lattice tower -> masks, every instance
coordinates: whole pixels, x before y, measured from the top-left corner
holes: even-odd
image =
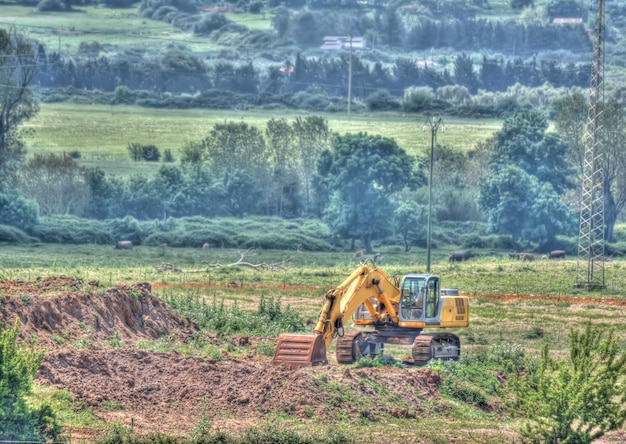
[[[576,287],[586,288],[590,290],[604,287],[604,205],[603,172],[602,168],[604,152],[600,135],[604,100],[604,58],[605,54],[604,45],[605,26],[604,15],[604,0],[594,0],[595,7],[594,46],[591,70],[591,80],[589,98],[588,117],[586,125],[585,147],[583,169],[579,239]]]

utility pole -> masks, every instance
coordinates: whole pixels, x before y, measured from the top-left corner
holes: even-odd
[[[431,266],[431,244],[432,222],[432,199],[433,177],[434,154],[434,150],[436,138],[436,134],[440,126],[444,125],[441,118],[436,118],[429,117],[423,125],[422,131],[426,130],[426,124],[429,124],[431,131],[431,145],[430,156],[429,179],[428,217],[427,226],[427,259],[426,272],[430,274]],[[442,131],[445,131],[445,127],[442,127]]]
[[[352,29],[351,29],[349,37],[349,70],[348,97],[347,112],[349,116],[351,111],[352,91],[352,36]]]
[[[604,87],[603,83],[605,47],[604,0],[596,0],[592,3],[596,5],[594,32],[594,46],[591,71],[588,114],[586,129],[581,202],[580,222],[576,288],[583,288],[588,290],[601,289],[605,287],[604,265],[604,208],[603,171],[602,167],[604,152],[600,135],[602,124],[601,120],[604,102]]]

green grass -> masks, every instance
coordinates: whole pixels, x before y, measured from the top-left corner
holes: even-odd
[[[162,153],[169,148],[176,159],[180,159],[180,150],[186,142],[200,140],[207,135],[215,124],[227,121],[244,121],[263,129],[270,118],[285,118],[289,120],[309,113],[294,111],[257,111],[245,112],[201,109],[179,110],[156,109],[127,106],[90,105],[67,103],[41,104],[40,113],[25,125],[35,130],[35,135],[26,140],[29,154],[58,153],[77,151],[81,153],[80,164],[87,167],[100,166],[105,172],[121,175],[134,173],[155,171],[161,164],[150,162],[132,162],[127,151],[128,143],[135,142],[145,145],[156,145]],[[373,113],[356,115],[338,114],[321,114],[328,120],[331,130],[340,133],[366,132],[373,135],[377,134],[395,139],[401,147],[411,154],[422,153],[429,149],[431,141],[430,131],[422,131],[425,117],[413,115],[405,117],[398,113]],[[467,150],[490,137],[501,127],[501,120],[485,120],[444,118],[445,130],[438,133],[437,143],[449,145]]]
[[[111,247],[89,246],[41,245],[35,247],[16,247],[3,245],[0,251],[1,279],[27,279],[62,274],[100,281],[104,285],[135,280],[153,282],[153,294],[168,300],[177,295],[205,301],[222,300],[227,307],[236,302],[242,311],[258,310],[260,296],[280,298],[284,307],[290,303],[306,321],[316,319],[323,294],[343,281],[358,263],[351,253],[297,253],[285,272],[261,272],[233,267],[209,270],[205,273],[173,274],[157,272],[154,267],[163,258],[154,254],[161,249],[140,246],[130,251],[115,251]],[[465,356],[478,358],[496,349],[505,350],[521,346],[528,357],[537,357],[543,344],[548,342],[552,354],[563,357],[568,353],[570,328],[579,328],[587,322],[615,328],[622,348],[626,346],[626,320],[623,316],[623,308],[605,305],[602,299],[625,298],[626,276],[622,277],[620,261],[607,266],[607,276],[619,287],[617,294],[586,293],[580,296],[597,298],[592,304],[558,302],[520,296],[508,302],[496,301],[478,295],[470,299],[470,328],[450,330],[460,336]],[[513,295],[518,288],[532,288],[543,294],[571,294],[575,273],[575,261],[554,261],[525,265],[494,257],[449,265],[442,254],[437,254],[432,268],[441,278],[444,285],[472,293],[471,288],[478,288],[487,293],[501,292]],[[427,437],[428,442],[448,442],[453,435],[459,442],[510,442],[517,420],[481,411],[451,398],[423,402],[428,415],[419,421],[385,418],[383,429],[393,442],[410,442],[416,436]],[[171,338],[140,342],[139,348],[163,352],[176,352],[189,356],[200,356],[210,359],[221,359],[223,353],[250,354],[250,348],[233,346],[225,334],[220,344],[213,344],[200,334],[184,344]],[[45,387],[36,387],[35,399],[53,400],[64,425],[101,429],[103,424],[90,412],[74,401],[68,393]],[[201,269],[205,262],[231,262],[241,257],[237,251],[220,249],[209,250],[169,248],[167,260],[182,269]],[[424,254],[419,249],[408,254],[392,250],[384,255],[384,271],[390,275],[424,271]],[[329,399],[335,406],[348,402],[370,411],[369,401],[358,400],[342,386],[329,380],[320,382],[320,389],[334,393]],[[350,436],[381,436],[368,434],[381,430],[381,423],[372,421],[365,416],[352,421],[346,420],[342,429]],[[319,428],[329,424],[314,417],[309,422],[291,418],[287,412],[272,419],[291,428]],[[272,262],[292,254],[284,251],[258,251],[247,259],[251,262]],[[398,360],[407,355],[407,347],[387,345],[385,352]],[[398,404],[391,394],[379,393],[380,387],[374,384],[370,388],[380,395],[385,406]],[[272,355],[272,343],[266,342],[267,349],[257,346],[256,354],[268,358]],[[83,343],[73,345],[88,347],[91,340],[87,334]],[[335,419],[346,416],[340,408]],[[102,405],[101,409],[121,407]],[[477,434],[469,431],[477,429],[484,431]],[[373,439],[362,442],[380,442]],[[505,271],[494,272],[499,267]]]
[[[125,9],[117,9],[89,6],[75,6],[73,12],[36,12],[32,6],[22,6],[3,4],[0,26],[17,26],[19,30],[42,43],[50,50],[59,51],[65,55],[72,56],[76,55],[80,43],[97,41],[104,45],[113,45],[121,49],[133,47],[144,47],[156,52],[164,50],[171,44],[181,44],[199,52],[213,50],[218,48],[205,39],[195,37],[188,32],[184,32],[165,22],[156,21],[139,16],[137,7]]]

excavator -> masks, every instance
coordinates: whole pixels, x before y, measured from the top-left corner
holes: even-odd
[[[386,274],[369,259],[360,264],[341,285],[328,291],[324,297],[321,311],[313,334],[283,334],[279,336],[273,364],[277,366],[284,365],[291,369],[327,364],[327,350],[336,336],[336,357],[339,364],[355,363],[361,356],[373,356],[382,352],[385,344],[412,346],[412,356],[408,363],[416,365],[424,365],[431,359],[455,360],[459,358],[461,349],[459,337],[452,333],[422,333],[425,328],[460,328],[469,326],[469,302],[467,296],[458,296],[458,291],[441,290],[439,277],[431,274],[408,274],[399,279]],[[345,332],[344,324],[352,316],[354,325],[368,328]]]

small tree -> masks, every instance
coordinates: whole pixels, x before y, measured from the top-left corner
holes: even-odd
[[[24,397],[31,392],[33,382],[44,355],[44,351],[35,351],[32,347],[17,341],[19,334],[19,321],[16,320],[14,326],[0,332],[0,440],[31,440],[56,439],[60,433],[60,429],[49,405],[45,404],[37,408],[32,408],[26,401]]]
[[[558,361],[549,356],[547,344],[542,349],[539,368],[523,376],[512,380],[513,392],[516,397],[516,408],[530,420],[520,432],[523,438],[530,442],[555,443],[590,443],[604,435],[607,431],[616,430],[622,427],[626,420],[626,386],[623,381],[626,374],[626,353],[618,351],[618,341],[613,331],[587,324],[583,332],[572,329],[570,336],[570,360]]]

